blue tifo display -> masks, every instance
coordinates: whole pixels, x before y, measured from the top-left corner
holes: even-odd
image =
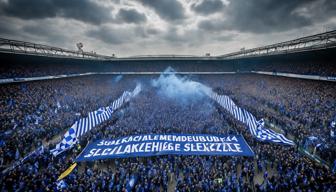
[[[145,135],[138,135],[128,136],[117,139],[103,139],[87,145],[80,155],[76,159],[77,162],[86,161],[91,161],[104,159],[117,158],[140,157],[166,155],[205,155],[228,156],[254,156],[253,152],[246,142],[242,135],[220,135],[198,134],[147,134]]]

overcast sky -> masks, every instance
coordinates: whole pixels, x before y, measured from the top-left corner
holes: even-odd
[[[169,54],[202,55],[209,52],[213,55],[219,55],[238,50],[243,47],[250,48],[292,39],[303,36],[322,32],[326,30],[336,29],[336,0],[0,0],[0,37],[46,44],[71,49],[76,49],[75,43],[83,42],[85,51],[95,51],[102,54],[110,55],[114,53],[118,56],[124,56],[154,54]]]

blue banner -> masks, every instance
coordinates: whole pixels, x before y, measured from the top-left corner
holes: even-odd
[[[166,155],[205,155],[228,156],[254,156],[253,152],[241,135],[220,135],[198,134],[147,134],[145,135],[136,135],[128,136],[117,139],[103,139],[87,145],[80,155],[76,159],[77,162],[116,158],[140,157]]]

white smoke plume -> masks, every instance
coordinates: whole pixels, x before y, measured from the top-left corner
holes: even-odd
[[[192,101],[200,99],[198,98],[203,98],[208,93],[212,92],[211,88],[208,87],[198,82],[194,81],[191,80],[186,77],[181,77],[177,76],[175,71],[170,67],[169,67],[161,74],[159,78],[155,79],[151,82],[152,86],[158,89],[158,93],[169,98],[176,99],[183,101]]]
[[[141,91],[142,90],[142,86],[139,82],[136,87],[131,94],[133,98],[134,97],[137,96]]]

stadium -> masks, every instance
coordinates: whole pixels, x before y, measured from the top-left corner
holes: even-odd
[[[249,48],[234,49],[214,55],[208,53],[201,55],[191,51],[186,53],[177,44],[156,40],[155,45],[163,54],[159,54],[144,45],[140,45],[146,54],[134,54],[119,56],[109,50],[98,53],[86,50],[86,43],[76,43],[76,48],[70,48],[57,35],[56,42],[51,41],[53,32],[49,31],[46,39],[39,41],[35,39],[45,34],[35,31],[36,37],[27,34],[32,31],[22,29],[23,34],[11,31],[24,23],[44,23],[49,21],[58,26],[60,17],[62,22],[92,25],[120,25],[122,21],[132,23],[127,25],[147,25],[154,11],[159,19],[178,27],[191,13],[196,19],[215,17],[237,5],[231,1],[169,1],[161,0],[156,3],[145,0],[126,3],[122,1],[113,2],[113,11],[119,10],[111,24],[104,20],[106,15],[94,16],[74,11],[76,1],[69,3],[32,1],[32,5],[10,1],[0,1],[0,17],[9,22],[0,27],[0,119],[1,123],[0,136],[0,191],[132,191],[136,192],[159,191],[219,191],[223,192],[238,191],[324,191],[331,192],[336,190],[336,30],[317,31],[312,24],[305,24],[310,33],[301,37],[287,36],[290,32],[275,42],[266,41]],[[97,2],[83,0],[81,8],[102,13],[106,11],[109,4],[103,6]],[[334,11],[323,6],[335,7],[332,1],[317,1],[313,4],[335,19]],[[241,31],[238,47],[244,47],[244,30],[231,26],[232,30]],[[106,46],[97,39],[89,44],[94,48]],[[183,17],[175,12],[187,6],[188,10]],[[309,9],[308,4],[299,4],[291,14],[303,7]],[[122,40],[113,42],[122,50],[124,45]],[[49,8],[50,14],[44,13],[38,6]],[[181,36],[177,39],[185,44],[188,38]],[[167,54],[166,46],[176,50],[171,54]],[[123,38],[113,33],[105,36],[106,41],[113,35]],[[281,34],[278,23],[272,27],[280,31],[275,34]],[[15,12],[20,7],[31,11]],[[247,11],[254,8],[250,5],[244,4]],[[320,12],[315,18],[325,19]],[[138,50],[137,40],[131,40]],[[171,5],[175,11],[167,12]],[[261,32],[257,30],[247,36]],[[182,17],[174,21],[173,17]],[[143,14],[135,13],[142,10]],[[131,6],[123,10],[124,6]]]

